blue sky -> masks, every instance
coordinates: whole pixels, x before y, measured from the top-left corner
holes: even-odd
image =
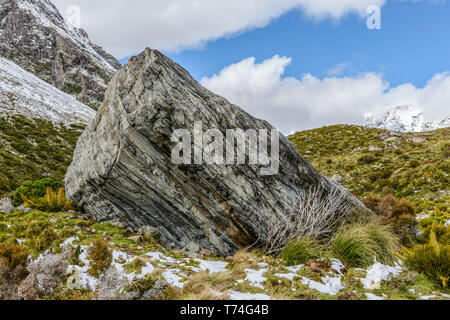
[[[247,0],[154,0],[150,1],[132,0],[53,0],[63,14],[68,5],[75,3],[81,7],[83,28],[87,30],[91,39],[119,58],[137,54],[147,47],[160,50],[187,69],[201,84],[238,105],[254,116],[269,121],[284,133],[334,124],[365,124],[367,118],[382,115],[387,109],[402,106],[410,106],[410,117],[422,113],[429,119],[440,120],[450,115],[450,2],[443,0]],[[368,30],[366,8],[377,4],[381,9],[381,30]],[[121,63],[127,62],[128,58],[121,58]]]
[[[408,82],[422,87],[435,73],[450,70],[450,7],[448,3],[425,1],[416,2],[390,1],[382,9],[382,30],[369,30],[366,25],[366,19],[355,15],[350,15],[337,22],[330,19],[319,21],[307,17],[298,9],[291,10],[266,27],[211,41],[199,49],[185,50],[178,53],[163,52],[183,66],[198,80],[206,76],[210,76],[229,65],[251,56],[260,62],[277,54],[294,58],[284,75],[298,77],[307,72],[318,77],[328,76],[328,71],[339,65],[346,67],[340,75],[349,75],[369,71],[383,73],[392,86]],[[128,57],[121,59],[122,64],[127,61]]]

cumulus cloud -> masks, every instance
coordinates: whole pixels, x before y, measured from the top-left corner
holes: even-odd
[[[72,5],[80,5],[82,14],[81,25],[90,35],[91,39],[104,47],[115,56],[122,57],[139,52],[147,46],[162,50],[173,51],[201,46],[208,41],[231,35],[251,29],[263,27],[290,10],[300,9],[309,17],[316,19],[322,19],[326,18],[339,19],[345,15],[351,13],[366,15],[366,10],[369,5],[383,5],[387,0],[234,0],[153,0],[149,1],[135,0],[52,0],[63,15],[67,17],[67,8]]]
[[[443,118],[448,115],[450,100],[450,72],[435,75],[423,88],[418,88],[411,84],[405,84],[393,87],[383,79],[383,75],[378,73],[362,73],[352,77],[328,77],[321,79],[308,74],[303,75],[301,79],[289,77],[282,78],[286,68],[290,63],[292,58],[276,56],[260,63],[256,63],[255,58],[251,57],[226,67],[219,73],[209,78],[205,77],[200,82],[207,88],[222,95],[254,116],[269,121],[284,133],[289,134],[295,131],[319,127],[324,125],[341,124],[364,124],[366,114],[383,112],[386,107],[407,105],[424,111],[425,115],[437,119]]]

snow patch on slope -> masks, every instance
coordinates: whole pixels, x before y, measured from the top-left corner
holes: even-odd
[[[95,111],[81,103],[71,96],[61,91],[30,73],[24,70],[12,62],[0,57],[0,115],[5,113],[22,115],[31,118],[40,118],[54,122],[67,124],[74,123],[83,123],[87,124],[95,115]]]

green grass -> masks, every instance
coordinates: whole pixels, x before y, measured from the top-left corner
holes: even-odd
[[[348,266],[355,267],[367,267],[373,264],[375,256],[378,262],[392,265],[395,261],[395,254],[399,248],[398,240],[395,235],[391,232],[390,228],[382,225],[376,222],[359,222],[344,226],[335,234],[330,244],[330,249],[332,256],[341,260]]]
[[[442,226],[435,224],[430,229],[428,242],[424,244],[418,245],[410,249],[404,249],[404,264],[410,269],[425,274],[430,280],[448,290],[450,278],[450,244],[448,244],[448,237],[450,234],[450,226],[443,229]],[[437,236],[437,231],[445,233],[443,235]]]
[[[289,244],[288,244],[281,254],[280,258],[284,261],[287,266],[290,266],[303,264],[313,259],[319,258],[320,254],[322,250],[320,246],[313,240],[305,239],[301,239],[297,241]]]
[[[336,125],[307,131],[299,132],[289,137],[290,140],[304,157],[321,173],[329,177],[339,173],[344,179],[344,187],[362,199],[373,194],[382,197],[392,193],[398,198],[410,200],[415,206],[418,213],[431,212],[441,205],[441,211],[448,212],[450,200],[448,171],[450,173],[450,128],[422,133],[408,133],[402,134],[390,141],[389,131],[377,129],[346,125]],[[426,139],[424,143],[412,143],[412,137],[418,137]]]
[[[77,139],[84,129],[82,125],[63,126],[55,125],[48,121],[40,119],[28,119],[22,116],[4,116],[0,118],[0,196],[10,193],[21,185],[23,181],[32,180],[39,180],[45,177],[50,177],[54,180],[58,181],[62,181],[66,171],[71,162]]]

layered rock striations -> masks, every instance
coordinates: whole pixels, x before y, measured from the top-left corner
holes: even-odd
[[[144,226],[150,226],[158,229],[162,243],[171,248],[183,249],[189,252],[205,249],[217,255],[228,256],[240,248],[264,245],[272,221],[287,219],[284,204],[294,202],[300,193],[314,185],[326,192],[338,186],[322,176],[303,159],[291,143],[268,123],[253,117],[221,97],[209,91],[196,82],[187,71],[157,51],[147,49],[132,60],[114,76],[106,92],[105,99],[96,116],[78,141],[73,160],[65,179],[67,196],[88,214],[98,220],[105,221],[118,219],[135,231]],[[267,154],[272,161],[252,162],[254,154],[248,152],[243,163],[234,157],[222,157],[240,164],[219,164],[221,155],[217,151],[218,158],[206,158],[208,148],[199,153],[199,133],[205,138],[208,129],[216,129],[209,142],[217,142],[221,135],[226,138],[227,130],[240,129],[246,132],[267,132]],[[188,132],[192,138],[192,151],[180,152],[187,157],[174,161],[173,154],[178,153],[179,139]],[[342,189],[355,209],[366,210],[363,205],[346,191]],[[234,154],[238,155],[241,145],[232,141]],[[279,149],[279,163],[271,156]]]

